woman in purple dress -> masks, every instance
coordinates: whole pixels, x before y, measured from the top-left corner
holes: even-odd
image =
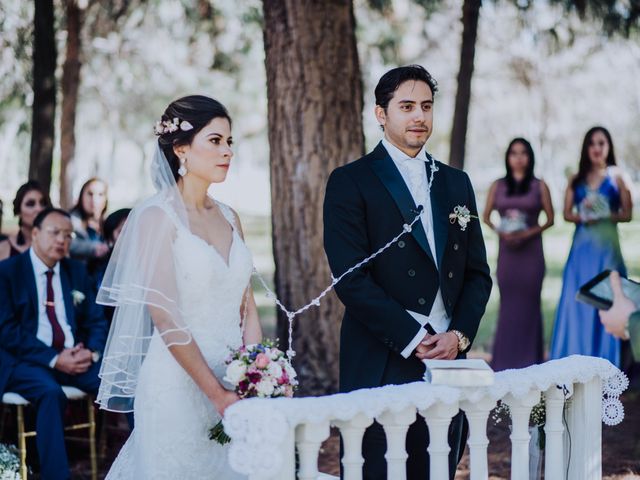
[[[553,225],[554,213],[549,190],[546,183],[534,176],[535,157],[530,142],[522,138],[516,138],[510,143],[505,156],[506,175],[492,184],[488,196],[483,219],[485,223],[499,235],[499,245],[497,277],[500,294],[500,303],[497,330],[493,346],[492,367],[496,370],[525,367],[543,361],[543,336],[541,302],[541,291],[545,268],[541,233]],[[500,221],[497,225],[490,220],[493,209],[500,213]],[[542,209],[545,213],[546,222],[540,226],[538,219]]]
[[[594,127],[587,132],[583,142],[578,172],[572,179],[566,191],[563,215],[566,221],[576,224],[572,245],[564,271],[562,291],[558,306],[551,345],[551,358],[560,358],[574,354],[589,355],[607,359],[617,366],[621,364],[621,342],[605,331],[596,309],[575,300],[575,296],[580,286],[605,269],[616,270],[625,276],[626,270],[620,248],[617,223],[630,221],[632,217],[632,198],[622,171],[616,165],[614,149],[610,133],[604,127]]]

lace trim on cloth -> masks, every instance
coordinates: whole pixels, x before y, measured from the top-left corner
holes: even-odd
[[[608,425],[618,424],[624,418],[624,411],[618,396],[628,387],[628,378],[607,360],[593,357],[575,355],[570,357],[551,361],[522,369],[501,371],[495,374],[495,384],[486,387],[458,388],[419,382],[402,385],[392,385],[327,396],[298,398],[251,399],[238,402],[227,409],[224,419],[225,430],[232,438],[229,455],[229,463],[236,471],[248,475],[260,473],[267,476],[276,474],[282,462],[283,442],[288,429],[303,423],[316,423],[339,420],[346,421],[360,413],[370,418],[375,418],[385,411],[398,412],[408,407],[414,407],[421,411],[438,402],[448,404],[464,400],[475,402],[487,397],[498,400],[509,394],[518,397],[523,397],[532,390],[545,391],[555,385],[568,385],[576,383],[586,383],[597,377],[603,380],[602,420]]]

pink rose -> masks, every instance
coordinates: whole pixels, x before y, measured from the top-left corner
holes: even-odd
[[[270,361],[270,360],[269,356],[263,353],[259,353],[261,354],[258,354],[255,361],[255,365],[259,368],[263,369],[267,367],[269,365]]]

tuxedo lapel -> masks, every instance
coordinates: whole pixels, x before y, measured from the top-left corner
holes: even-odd
[[[71,291],[71,282],[67,264],[63,259],[60,263],[60,277],[62,289],[62,293],[65,307],[66,320],[74,333],[76,329],[75,320],[75,311]]]
[[[435,172],[430,195],[433,220],[434,238],[436,246],[437,266],[440,268],[447,242],[448,236],[449,223],[448,216],[451,210],[449,204],[446,177],[442,168],[439,172]],[[430,163],[426,164],[428,179],[431,174],[430,167]]]
[[[383,145],[379,143],[372,153],[373,157],[371,164],[373,170],[385,187],[393,199],[405,222],[409,224],[414,220],[417,213],[417,208],[409,190],[396,166]],[[435,262],[421,221],[417,221],[413,226],[411,233],[416,240],[431,260]]]

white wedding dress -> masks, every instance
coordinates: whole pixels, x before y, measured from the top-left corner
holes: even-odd
[[[222,446],[208,438],[208,432],[221,418],[211,403],[172,355],[156,330],[139,374],[134,407],[135,428],[108,473],[106,480],[136,479],[233,480],[247,478],[231,470],[227,459],[228,445]],[[218,203],[225,217],[233,227],[232,242],[227,263],[216,249],[184,227],[178,226],[173,248],[180,307],[195,341],[218,379],[222,381],[225,369],[224,359],[229,355],[229,347],[238,348],[242,343],[240,310],[244,292],[249,282],[253,266],[251,254],[238,233],[234,216],[228,206]]]

